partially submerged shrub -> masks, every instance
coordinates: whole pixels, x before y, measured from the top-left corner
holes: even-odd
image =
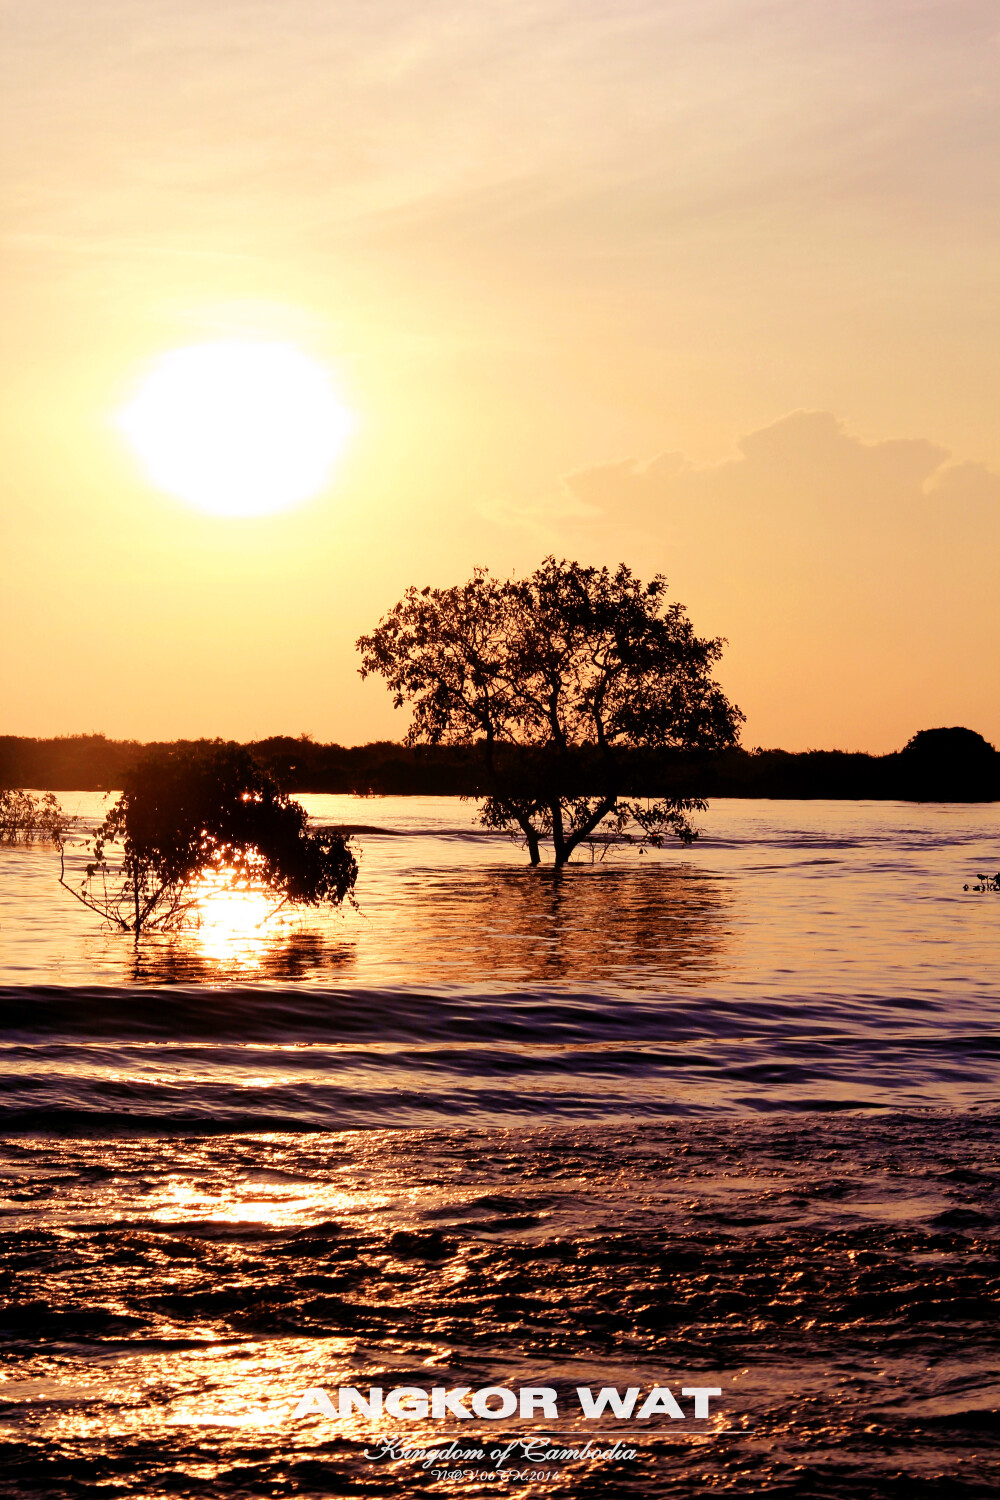
[[[967,884],[962,888],[966,891],[1000,893],[1000,872],[992,876],[978,872],[976,878],[979,883],[974,885]]]
[[[0,793],[0,844],[17,844],[45,843],[60,846],[73,819],[65,814],[53,792],[36,794],[20,789],[2,789]]]
[[[116,927],[133,932],[181,926],[197,906],[205,880],[236,890],[259,889],[273,894],[279,904],[338,905],[352,897],[358,867],[343,834],[330,830],[310,831],[305,809],[286,795],[242,746],[214,743],[147,754],[126,777],[124,790],[93,838],[93,855],[79,889],[68,885],[63,872],[61,883],[82,903]]]

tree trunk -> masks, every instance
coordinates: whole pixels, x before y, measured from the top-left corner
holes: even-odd
[[[522,831],[529,854],[531,866],[537,866],[541,863],[539,846],[540,836],[533,826],[529,817],[520,813],[516,813],[515,818]]]
[[[554,863],[556,868],[563,866],[567,861],[573,848],[567,846],[564,836],[564,829],[561,804],[557,801],[550,804],[554,850]]]
[[[141,925],[140,904],[138,872],[136,871],[133,877],[134,899],[134,931],[136,940],[138,940]]]
[[[557,854],[556,865],[564,865],[581,842],[592,834],[608,814],[614,810],[618,800],[618,793],[608,793],[601,801],[591,817],[567,840],[563,841],[560,821],[560,843],[561,857]]]

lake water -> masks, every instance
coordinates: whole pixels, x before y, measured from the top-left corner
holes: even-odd
[[[476,828],[473,807],[456,799],[303,798],[318,821],[360,827],[359,911],[268,920],[261,905],[217,900],[194,932],[142,939],[107,931],[55,883],[58,860],[46,849],[0,851],[0,1079],[3,1085],[0,1434],[10,1495],[268,1496],[457,1494],[477,1483],[363,1455],[372,1427],[288,1415],[307,1386],[549,1385],[560,1391],[560,1428],[582,1428],[574,1385],[717,1385],[724,1393],[710,1422],[647,1422],[633,1460],[556,1462],[560,1478],[482,1481],[483,1492],[573,1495],[979,1496],[993,1493],[1000,1358],[997,1327],[1000,898],[962,890],[1000,862],[1000,813],[992,806],[719,801],[697,819],[703,835],[691,849],[612,852],[561,872],[530,870],[516,845]],[[64,796],[82,834],[102,815],[99,795]],[[441,1440],[441,1424],[411,1422],[409,1442]]]
[[[384,829],[359,835],[358,912],[261,922],[268,908],[223,901],[194,933],[143,938],[108,931],[56,883],[57,857],[48,849],[13,849],[0,853],[0,984],[8,1106],[19,1120],[56,1109],[120,1129],[153,1117],[163,1129],[194,1125],[430,1125],[473,1110],[480,1121],[856,1107],[978,1107],[998,1098],[996,1002],[1000,957],[999,901],[962,890],[977,870],[998,864],[1000,818],[992,806],[719,801],[700,818],[701,838],[692,848],[618,852],[562,871],[532,871],[511,841],[476,828],[474,807],[455,798],[306,798],[318,821]],[[92,793],[64,800],[89,826],[104,804]]]

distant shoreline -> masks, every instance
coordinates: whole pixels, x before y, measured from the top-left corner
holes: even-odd
[[[732,749],[718,752],[639,751],[622,754],[627,794],[642,796],[985,802],[1000,801],[1000,754],[985,743],[957,753],[947,747],[921,754],[908,749],[880,756],[859,752],[815,750],[800,752]],[[476,750],[462,747],[411,747],[389,741],[351,747],[318,743],[306,738],[270,737],[247,746],[289,793],[476,796],[482,789],[482,774]],[[119,788],[127,771],[149,746],[140,742],[111,740],[99,735],[80,735],[43,739],[0,735],[0,786],[41,788],[56,791],[105,791]],[[581,794],[588,790],[587,751],[575,756]],[[191,741],[156,742],[183,745]]]

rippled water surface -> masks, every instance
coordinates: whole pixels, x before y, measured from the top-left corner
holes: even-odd
[[[400,1440],[400,1424],[290,1417],[306,1388],[549,1386],[559,1391],[561,1423],[461,1424],[485,1449],[557,1427],[559,1443],[583,1442],[574,1386],[702,1386],[721,1390],[709,1423],[667,1420],[590,1424],[632,1443],[632,1460],[557,1464],[555,1480],[487,1482],[474,1493],[606,1495],[858,1497],[985,1496],[994,1493],[1000,1340],[996,1318],[998,1199],[996,1134],[988,1117],[887,1114],[730,1123],[714,1120],[611,1129],[451,1129],[295,1135],[10,1141],[2,1154],[4,1234],[4,1493],[19,1496],[389,1496],[467,1492],[468,1482],[437,1477],[407,1461],[368,1463],[380,1430]],[[412,1422],[401,1436],[410,1445],[450,1441],[457,1425]]]
[[[473,808],[455,799],[306,799],[319,821],[360,827],[359,912],[270,921],[256,904],[210,903],[198,930],[141,941],[104,930],[57,885],[51,851],[0,852],[0,1065],[6,1137],[0,1146],[0,1493],[16,1496],[309,1496],[498,1493],[629,1496],[968,1497],[994,1494],[1000,1366],[997,1332],[1000,899],[963,891],[977,870],[1000,863],[1000,819],[992,806],[716,802],[693,849],[611,854],[556,874],[529,870],[516,846],[475,829]],[[553,1479],[444,1479],[404,1459],[370,1463],[371,1426],[289,1416],[304,1388],[553,1385],[572,1430],[575,1385],[719,1386],[712,1420],[631,1424],[632,1460],[555,1462]],[[413,1422],[407,1442],[440,1442],[438,1424]],[[102,803],[83,794],[75,802],[83,833]]]
[[[996,1023],[1000,900],[962,890],[976,870],[999,860],[1000,820],[993,807],[719,801],[701,819],[702,837],[692,849],[615,852],[561,872],[530,870],[516,845],[476,829],[472,805],[457,800],[314,797],[309,810],[322,822],[360,826],[359,911],[267,922],[266,905],[208,904],[203,925],[191,933],[142,939],[104,929],[56,883],[52,851],[15,849],[2,853],[0,1006],[6,1043],[0,1055],[12,1120],[28,1123],[40,1113],[96,1123],[275,1127],[428,1124],[472,1110],[480,1120],[867,1106],[976,1107],[997,1099],[1000,1070]],[[95,794],[75,800],[92,820],[102,804]]]

